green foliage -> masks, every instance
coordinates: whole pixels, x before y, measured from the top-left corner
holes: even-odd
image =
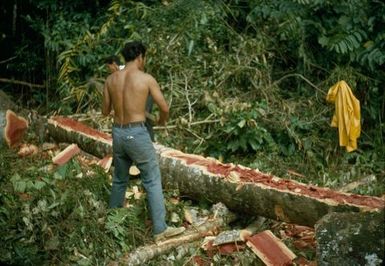
[[[36,165],[36,161],[31,161],[27,159],[19,159],[11,161],[14,152],[3,148],[0,153],[0,160],[3,166],[10,166],[0,180],[2,188],[0,195],[0,225],[2,229],[0,253],[0,261],[14,265],[37,265],[71,263],[86,265],[93,265],[102,263],[115,258],[143,243],[146,234],[143,234],[145,228],[141,213],[143,213],[145,202],[140,202],[128,209],[114,210],[107,210],[109,188],[108,179],[104,172],[99,169],[92,169],[95,173],[91,175],[86,173],[75,161],[70,162],[58,169],[53,173],[47,173],[43,166],[49,162],[41,160],[41,165]]]
[[[106,20],[101,22],[101,24],[96,23],[92,28],[89,24],[84,34],[79,35],[83,37],[73,39],[70,46],[59,54],[58,59],[61,66],[58,77],[60,95],[64,98],[65,103],[74,108],[77,112],[84,111],[88,108],[100,108],[102,91],[104,79],[108,74],[105,70],[103,60],[107,56],[118,53],[122,45],[125,35],[129,38],[134,38],[138,36],[134,22],[138,22],[145,17],[148,9],[146,6],[140,3],[130,3],[123,7],[119,1],[112,1],[110,8],[108,10]],[[135,16],[138,17],[133,21],[129,20]]]
[[[107,234],[112,235],[114,240],[120,246],[122,254],[126,253],[131,250],[139,244],[143,242],[144,238],[143,237],[145,229],[143,215],[141,215],[143,212],[143,202],[142,204],[134,205],[129,208],[130,209],[124,208],[113,209],[108,212],[107,220],[105,226]],[[131,240],[130,242],[127,242],[127,238]]]
[[[32,27],[43,36],[46,50],[53,56],[57,56],[58,68],[56,91],[62,101],[54,104],[55,110],[63,114],[100,108],[102,87],[107,73],[101,59],[110,54],[117,54],[127,40],[144,39],[148,47],[146,70],[158,79],[171,108],[171,125],[175,126],[173,132],[157,131],[158,139],[161,143],[185,151],[219,157],[226,161],[237,161],[271,171],[278,175],[286,175],[286,168],[294,168],[321,181],[326,174],[335,179],[340,173],[327,173],[336,163],[349,165],[349,159],[340,156],[336,131],[328,126],[334,109],[324,101],[328,88],[340,79],[346,80],[361,103],[363,130],[359,145],[360,153],[377,152],[384,144],[384,104],[385,92],[382,88],[384,55],[384,28],[380,25],[384,21],[385,5],[380,1],[357,1],[350,2],[322,0],[313,1],[301,0],[281,1],[246,0],[228,1],[177,0],[164,2],[150,1],[112,1],[108,7],[102,8],[96,13],[82,6],[81,1],[73,7],[59,4],[54,1],[37,1],[34,7],[49,13],[48,17],[26,16]],[[282,161],[278,168],[276,160]]]
[[[198,99],[203,96],[203,91],[221,90],[225,96],[242,97],[242,92],[250,92],[251,100],[258,101],[258,97],[269,98],[265,101],[275,101],[276,93],[271,94],[271,81],[285,73],[296,72],[308,77],[316,75],[325,94],[326,88],[336,82],[338,77],[333,77],[336,64],[338,69],[355,68],[356,72],[347,79],[349,84],[358,74],[367,78],[363,82],[369,83],[369,93],[366,93],[362,83],[357,83],[359,96],[364,95],[366,104],[362,106],[363,113],[369,115],[371,124],[377,123],[376,118],[384,115],[375,111],[381,104],[378,98],[381,72],[380,67],[383,63],[383,31],[379,26],[384,14],[375,10],[384,10],[384,5],[377,1],[354,1],[355,5],[339,1],[264,1],[258,0],[214,3],[210,1],[188,1],[178,0],[166,4],[151,2],[125,2],[113,1],[103,15],[91,25],[87,15],[74,14],[68,21],[57,22],[45,39],[52,44],[51,51],[58,41],[49,41],[60,31],[73,23],[83,25],[73,37],[68,36],[59,57],[60,68],[59,79],[59,92],[66,104],[59,111],[68,112],[72,109],[77,111],[100,107],[101,89],[106,74],[101,59],[107,55],[118,53],[124,42],[134,39],[141,39],[148,43],[149,47],[147,70],[159,80],[168,98],[176,100],[175,112],[179,117],[186,109],[187,105],[181,101],[186,90],[190,91],[189,96]],[[288,90],[294,98],[297,93],[308,95],[315,93],[297,79],[286,79],[277,89],[285,98]],[[206,109],[197,102],[194,107],[199,110]]]
[[[208,146],[207,151],[212,156],[220,157],[237,154],[239,155],[252,153],[261,150],[273,152],[278,148],[272,136],[263,123],[256,121],[260,121],[265,112],[263,104],[255,105],[233,102],[222,102],[223,108],[219,108],[213,105],[209,105],[209,109],[214,113],[218,113],[222,118],[221,122],[222,126],[213,134],[207,137],[206,140],[210,141],[210,138],[217,139],[219,135],[224,142],[211,142],[213,146]]]

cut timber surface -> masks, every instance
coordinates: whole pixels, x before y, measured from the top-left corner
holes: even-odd
[[[266,230],[249,238],[246,244],[250,247],[253,251],[267,266],[288,265],[292,265],[292,261],[296,258],[296,255],[279,239],[269,230]]]
[[[9,110],[3,111],[5,110],[0,110],[0,145],[3,141],[7,143],[8,147],[14,147],[21,142],[24,135],[28,128],[28,121],[22,117],[16,115],[13,111]]]
[[[58,154],[52,159],[53,163],[59,165],[63,165],[68,162],[71,158],[78,154],[80,151],[79,147],[75,144],[71,144]]]
[[[214,202],[222,202],[232,210],[265,217],[282,220],[286,222],[312,226],[322,217],[329,212],[348,212],[378,211],[385,208],[385,200],[381,198],[339,192],[326,188],[309,185],[290,180],[282,179],[272,175],[238,165],[222,163],[216,160],[171,149],[158,144],[154,144],[158,157],[164,186],[170,188],[178,188],[181,194],[197,199],[204,199]],[[100,132],[74,120],[63,117],[51,117],[48,121],[49,134],[55,139],[62,142],[76,143],[84,150],[101,158],[108,154],[112,154],[112,139],[110,135]]]
[[[110,169],[112,164],[112,160],[113,160],[112,156],[108,155],[106,156],[97,163],[97,164],[103,168],[105,172],[108,172]]]

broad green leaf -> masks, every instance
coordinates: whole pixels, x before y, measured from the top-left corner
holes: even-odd
[[[15,174],[11,177],[10,181],[11,180],[13,187],[16,192],[19,192],[24,193],[26,189],[27,185],[27,183],[21,179],[20,175],[16,174]]]
[[[256,139],[249,139],[248,142],[254,151],[257,151],[260,147],[260,145],[254,140]]]
[[[194,45],[194,40],[190,40],[188,47],[188,56],[190,56],[192,52]]]
[[[320,45],[324,47],[327,46],[329,43],[329,38],[328,38],[325,36],[321,36],[318,40],[319,44],[322,44]]]
[[[60,180],[65,178],[67,173],[68,167],[68,163],[65,164],[59,167],[55,173],[54,172],[54,177],[55,179],[59,179]]]

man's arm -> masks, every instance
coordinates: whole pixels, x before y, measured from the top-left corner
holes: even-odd
[[[153,77],[149,75],[149,83],[150,93],[153,98],[154,102],[159,106],[160,112],[160,116],[158,122],[159,125],[165,125],[169,117],[169,107],[160,89],[160,87],[157,82]]]
[[[103,115],[108,116],[110,114],[111,110],[111,101],[109,92],[108,87],[108,79],[107,79],[104,86],[103,92],[103,96],[102,113]]]

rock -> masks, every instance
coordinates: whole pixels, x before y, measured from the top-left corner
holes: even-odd
[[[385,226],[384,209],[380,212],[346,213],[331,213],[326,215],[315,224],[315,236],[317,243],[317,259],[318,265],[336,265],[343,266],[366,265],[370,266],[383,265],[384,259],[385,240],[384,233]]]

